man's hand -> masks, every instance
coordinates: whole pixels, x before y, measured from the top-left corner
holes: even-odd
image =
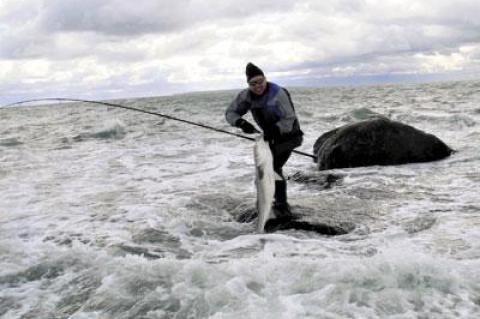
[[[252,124],[247,121],[243,119],[238,119],[235,124],[235,126],[239,127],[244,133],[249,134],[257,133],[258,132]]]

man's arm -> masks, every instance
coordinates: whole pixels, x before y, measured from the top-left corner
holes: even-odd
[[[246,100],[246,94],[245,90],[241,92],[240,92],[236,97],[231,103],[227,109],[225,115],[226,120],[229,124],[233,126],[237,126],[238,120],[240,120],[242,116],[246,114],[250,108],[249,104]]]
[[[293,128],[294,123],[296,119],[296,115],[293,106],[289,97],[284,89],[280,89],[276,98],[277,99],[276,103],[281,115],[280,120],[275,124],[278,128],[281,135],[287,134],[291,132]]]
[[[244,91],[240,92],[237,96],[232,102],[227,109],[225,115],[226,119],[229,124],[233,126],[238,127],[245,133],[250,134],[258,132],[252,124],[242,118],[242,116],[246,114],[250,108],[250,104],[246,98],[247,93],[244,89]]]

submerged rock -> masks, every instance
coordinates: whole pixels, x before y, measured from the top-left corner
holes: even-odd
[[[269,233],[282,230],[289,230],[289,229],[305,231],[310,231],[318,233],[318,234],[330,236],[343,235],[347,234],[350,230],[337,226],[333,225],[329,225],[324,223],[314,222],[307,220],[299,220],[296,218],[281,217],[268,220],[265,226],[265,232]]]
[[[297,172],[287,178],[295,182],[303,184],[308,185],[309,189],[322,190],[330,189],[336,185],[341,184],[343,177],[342,175],[334,174],[330,174],[314,173]]]
[[[390,120],[386,118],[378,118],[343,126],[330,131],[320,136],[314,145],[313,150],[317,158],[319,170],[377,165],[392,165],[439,160],[449,156],[453,151],[443,142],[432,134],[428,134],[411,126]]]
[[[285,230],[290,230],[309,231],[324,235],[331,236],[344,235],[352,231],[355,227],[355,225],[348,223],[341,223],[330,220],[318,214],[315,209],[306,207],[293,206],[293,216],[273,217],[266,222],[264,230],[268,233]],[[252,207],[242,211],[236,218],[237,222],[246,223],[256,222],[258,215],[256,209]]]

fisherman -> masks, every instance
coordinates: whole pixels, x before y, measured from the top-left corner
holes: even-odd
[[[292,100],[287,90],[272,82],[268,82],[262,70],[252,63],[248,63],[246,67],[246,73],[248,88],[241,91],[232,102],[226,110],[226,119],[229,124],[233,126],[238,127],[246,134],[258,133],[255,127],[249,122],[241,117],[251,110],[253,118],[263,132],[264,138],[269,144],[272,153],[274,170],[276,174],[275,183],[275,193],[274,198],[273,211],[276,217],[293,217],[287,199],[287,185],[285,177],[283,176],[282,169],[294,149],[302,144],[303,138],[303,133],[300,128],[299,122],[296,116]]]

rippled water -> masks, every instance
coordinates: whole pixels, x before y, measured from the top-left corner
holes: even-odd
[[[243,212],[253,209],[255,198],[252,144],[244,140],[157,117],[125,110],[76,103],[68,104],[0,109],[0,318],[432,318],[476,318],[480,310],[480,217],[480,81],[350,88],[291,89],[306,140],[300,150],[311,153],[315,140],[327,130],[380,114],[434,134],[458,152],[445,160],[429,163],[336,170],[319,172],[309,158],[293,155],[285,167],[289,182],[290,202],[296,212],[310,214],[330,225],[355,225],[348,235],[328,237],[311,232],[289,230],[268,234],[256,234],[254,223],[237,223],[236,218]],[[237,92],[210,92],[163,97],[116,101],[125,105],[156,111],[234,131],[223,120],[224,109]],[[324,182],[329,173],[338,177],[328,188]]]

